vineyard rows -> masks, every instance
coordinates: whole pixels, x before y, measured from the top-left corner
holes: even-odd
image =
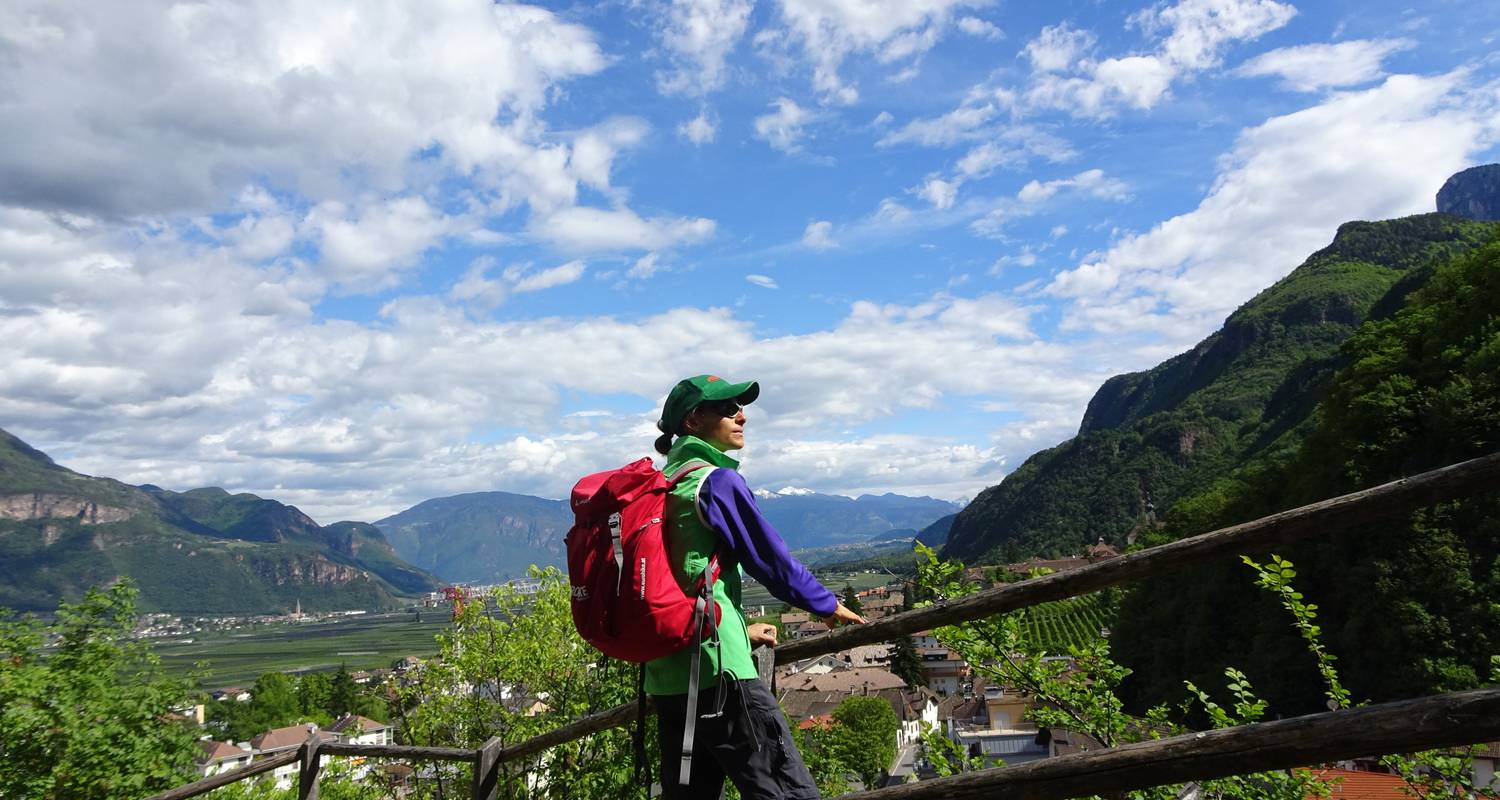
[[[1091,595],[1042,604],[1025,610],[1023,617],[1028,638],[1050,654],[1066,654],[1069,645],[1082,645],[1098,636],[1112,624],[1113,613],[1098,596]]]

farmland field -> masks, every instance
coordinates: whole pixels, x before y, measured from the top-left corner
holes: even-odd
[[[264,624],[234,631],[198,633],[185,637],[152,640],[153,649],[169,675],[188,675],[200,661],[206,664],[201,684],[206,688],[248,684],[268,671],[335,670],[342,664],[352,671],[388,666],[405,655],[428,657],[439,651],[435,636],[450,628],[448,609],[423,609],[419,620],[410,612],[374,614],[316,622]],[[887,584],[891,577],[881,574],[840,572],[819,576],[829,588],[841,594],[846,583],[861,589]],[[764,604],[771,613],[782,604],[757,583],[746,581],[744,603],[752,612]]]
[[[153,648],[168,674],[181,676],[193,671],[196,662],[206,662],[206,673],[201,682],[206,688],[249,684],[266,671],[335,670],[343,663],[350,671],[390,666],[393,661],[409,654],[427,658],[439,651],[435,636],[451,627],[448,609],[423,609],[419,620],[410,612],[378,614],[307,623],[279,623],[226,632],[196,633],[184,639],[153,640]]]
[[[897,580],[886,573],[856,572],[824,572],[814,570],[818,580],[841,597],[845,586],[852,585],[857,591],[882,586]],[[753,614],[759,606],[764,605],[768,613],[782,606],[782,601],[772,596],[764,586],[751,580],[747,576],[745,582],[742,603],[746,610]]]

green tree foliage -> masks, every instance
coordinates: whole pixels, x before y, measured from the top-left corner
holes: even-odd
[[[909,636],[900,636],[891,645],[891,653],[889,663],[891,673],[901,678],[910,686],[926,686],[926,680],[922,670],[922,660]]]
[[[62,603],[53,624],[43,624],[31,618],[6,622],[0,613],[0,764],[0,797],[33,800],[60,798],[136,798],[191,781],[195,745],[186,727],[170,719],[173,709],[184,705],[191,693],[186,681],[166,678],[146,644],[127,639],[134,626],[136,590],[123,580],[107,590],[91,590],[77,604]]]
[[[863,614],[862,604],[854,587],[847,583],[844,588],[842,600],[843,604],[850,610],[858,614]]]
[[[822,796],[833,797],[848,792],[851,787],[848,776],[854,771],[843,760],[843,752],[833,741],[834,737],[833,728],[814,725],[800,729],[793,725],[793,736],[799,751]]]
[[[894,760],[899,721],[890,704],[880,697],[853,696],[842,701],[831,713],[836,723],[829,732],[827,746],[846,767],[855,774],[866,787],[875,788]]]
[[[335,717],[348,713],[358,713],[361,709],[359,688],[346,668],[342,663],[330,681],[330,694],[328,708]]]
[[[569,583],[557,568],[533,569],[532,576],[540,581],[540,589],[530,596],[506,587],[497,588],[487,603],[471,602],[456,621],[452,632],[439,637],[440,656],[423,664],[398,691],[397,714],[405,744],[475,748],[494,735],[510,746],[584,716],[635,699],[637,667],[604,657],[580,639],[571,620]],[[552,798],[619,798],[639,791],[633,773],[631,733],[614,729],[554,747],[535,760],[509,765],[500,791],[503,797]],[[467,797],[468,767],[450,773],[433,789],[439,797]],[[654,738],[649,736],[648,763],[654,763]]]
[[[1364,324],[1342,345],[1343,365],[1331,379],[1313,418],[1315,426],[1298,445],[1257,459],[1170,508],[1168,535],[1189,535],[1500,450],[1500,300],[1500,244],[1489,244],[1462,258],[1415,272],[1383,302],[1391,312]],[[1291,548],[1286,555],[1304,566],[1300,590],[1340,624],[1323,632],[1328,650],[1346,656],[1340,669],[1352,694],[1380,701],[1477,686],[1500,642],[1500,501],[1492,494],[1436,507]],[[1261,677],[1262,690],[1277,707],[1298,713],[1322,708],[1325,698],[1299,675],[1313,662],[1295,632],[1276,622],[1274,599],[1255,590],[1236,564],[1228,561],[1131,589],[1115,629],[1123,660],[1137,670],[1127,689],[1135,708],[1163,701],[1176,691],[1170,676],[1185,672],[1192,681],[1208,680],[1234,662]]]
[[[325,713],[331,709],[332,693],[333,686],[331,677],[326,672],[310,672],[302,675],[297,681],[297,692],[299,708],[304,715],[310,714]]]

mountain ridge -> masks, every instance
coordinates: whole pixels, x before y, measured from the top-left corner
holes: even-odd
[[[1340,344],[1372,313],[1390,313],[1415,283],[1407,279],[1429,265],[1471,251],[1494,234],[1500,226],[1436,213],[1378,222],[1349,222],[1341,226],[1332,242],[1232,313],[1221,327],[1192,348],[1151,369],[1110,378],[1091,399],[1076,437],[1033,455],[998,485],[985,489],[955,519],[943,554],[972,562],[1003,563],[1031,556],[1057,557],[1076,551],[1100,538],[1121,547],[1147,525],[1147,505],[1163,508],[1201,488],[1256,453],[1293,446],[1307,426],[1317,391],[1338,364]]]
[[[151,484],[135,487],[111,478],[82,475],[57,464],[48,455],[0,429],[0,606],[22,610],[51,611],[60,599],[76,599],[86,588],[129,577],[140,587],[143,610],[209,613],[269,613],[289,611],[298,604],[308,610],[392,607],[400,596],[429,591],[441,585],[435,578],[400,560],[378,530],[323,528],[297,508],[251,494],[232,494],[216,486],[176,493]]]

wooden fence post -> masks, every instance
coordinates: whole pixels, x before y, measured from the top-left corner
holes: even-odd
[[[764,645],[754,648],[752,655],[755,661],[759,679],[769,687],[774,687],[775,650],[770,646]]]
[[[477,752],[474,766],[471,796],[473,800],[495,800],[498,796],[498,785],[502,744],[501,738],[491,736]]]
[[[298,789],[298,800],[318,800],[318,776],[321,760],[318,750],[320,742],[316,731],[310,731],[308,739],[302,746],[299,768]]]

